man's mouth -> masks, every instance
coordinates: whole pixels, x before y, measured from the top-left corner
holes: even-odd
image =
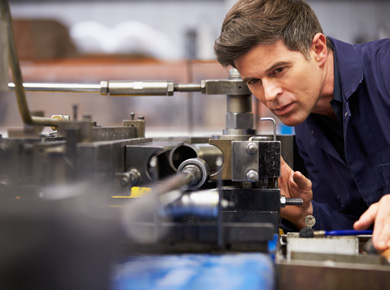
[[[289,103],[289,104],[281,106],[278,106],[280,107],[274,109],[274,113],[279,116],[285,115],[289,113],[293,108],[293,103]]]

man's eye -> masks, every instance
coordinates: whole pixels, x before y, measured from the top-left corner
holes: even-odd
[[[278,74],[282,72],[285,68],[283,67],[278,67],[280,68],[276,68],[273,72],[273,74]]]
[[[249,80],[247,84],[250,85],[252,85],[256,83],[257,81],[258,83],[258,79],[252,79],[250,80]]]

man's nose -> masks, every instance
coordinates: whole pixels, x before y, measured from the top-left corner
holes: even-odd
[[[274,101],[277,97],[278,95],[282,93],[282,89],[278,84],[278,83],[272,80],[263,80],[264,97],[266,102],[270,102]]]

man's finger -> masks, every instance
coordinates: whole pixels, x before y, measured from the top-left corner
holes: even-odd
[[[378,250],[382,251],[386,249],[390,239],[390,209],[389,205],[390,201],[390,195],[386,195],[382,197],[378,204],[378,208],[375,220],[373,235],[373,241],[374,247]]]
[[[380,251],[382,251],[388,248],[389,247],[390,235],[390,229],[389,216],[386,220],[388,221],[383,223],[379,224],[378,226],[376,221],[375,224],[373,234],[373,244],[376,249]]]
[[[372,204],[361,216],[358,221],[355,222],[353,226],[355,230],[360,230],[367,229],[374,221],[377,214],[378,208],[378,203],[374,203],[376,204]]]
[[[304,176],[301,172],[297,171],[295,173],[294,171],[293,179],[294,181],[300,189],[307,190],[311,190],[312,186],[312,184],[310,180]]]

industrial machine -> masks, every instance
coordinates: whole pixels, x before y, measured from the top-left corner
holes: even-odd
[[[73,118],[66,116],[55,116],[51,119],[26,115],[23,119],[31,119],[32,123],[27,127],[38,125],[56,126],[56,130],[37,136],[31,135],[12,137],[21,134],[10,131],[8,139],[3,137],[1,154],[4,166],[1,178],[4,191],[13,196],[15,191],[27,198],[45,194],[45,188],[62,184],[67,185],[79,182],[88,182],[106,188],[106,197],[119,206],[125,197],[132,197],[132,188],[151,188],[145,210],[159,211],[163,208],[160,218],[164,217],[183,220],[183,216],[192,215],[197,222],[183,222],[169,225],[152,223],[145,230],[154,235],[156,230],[165,231],[164,226],[179,233],[164,238],[169,244],[184,241],[224,246],[253,242],[262,247],[277,233],[280,207],[292,204],[299,204],[299,200],[282,197],[276,183],[280,173],[281,142],[276,140],[275,127],[273,136],[254,136],[253,117],[251,106],[251,93],[233,70],[228,80],[207,80],[198,85],[193,84],[175,85],[169,82],[102,82],[99,91],[105,94],[147,95],[152,94],[173,94],[174,91],[199,90],[206,94],[228,94],[228,111],[226,115],[226,127],[223,135],[206,137],[145,138],[145,122],[143,118],[124,120],[122,127],[98,127],[87,115],[78,121],[75,112]],[[66,86],[57,84],[24,84],[21,90],[56,90]],[[181,227],[192,229],[188,238]],[[210,219],[214,219],[214,224],[202,224]],[[139,206],[135,200],[126,206]],[[16,82],[9,87],[14,87],[19,95]],[[157,245],[161,245],[162,240],[154,240]],[[202,235],[193,234],[200,231]],[[67,90],[73,89],[67,85]]]
[[[265,286],[270,289],[303,287],[299,279],[303,272],[314,268],[305,264],[307,252],[287,245],[309,240],[298,236],[280,235],[280,209],[285,206],[299,206],[303,201],[282,196],[278,186],[281,155],[289,162],[293,162],[293,136],[277,136],[274,120],[266,118],[262,122],[273,122],[273,135],[257,135],[251,105],[251,94],[236,70],[231,70],[227,79],[203,81],[199,84],[177,84],[167,81],[103,81],[99,84],[23,83],[13,40],[9,9],[6,1],[1,1],[2,18],[8,20],[8,41],[13,82],[7,86],[15,91],[21,116],[25,126],[23,130],[10,130],[7,137],[0,137],[0,222],[4,238],[1,243],[0,285],[25,289],[58,289],[60,284],[64,289],[124,289],[113,287],[110,273],[114,262],[123,261],[123,256],[147,257],[147,267],[173,254],[216,253],[220,255],[231,253],[236,258],[261,266],[256,273],[263,272],[264,280],[254,285],[254,289]],[[31,115],[24,91],[94,92],[109,96],[118,95],[134,96],[155,95],[170,96],[177,92],[200,92],[206,95],[223,94],[227,96],[226,126],[221,136],[145,138],[146,120],[133,114],[118,127],[100,127],[91,116],[78,117],[76,105],[72,116],[57,115],[50,118]],[[377,265],[367,273],[379,279],[383,285],[389,285],[388,268],[383,260],[376,260]],[[140,274],[129,270],[128,265],[144,265],[134,258],[126,266],[125,275],[134,282]],[[359,238],[352,237],[353,251],[349,255],[359,256]],[[237,270],[237,263],[219,258],[217,266],[228,265]],[[197,256],[196,261],[206,264],[217,256]],[[317,275],[330,265],[316,263]],[[116,273],[122,273],[118,283],[125,283],[123,266]],[[148,282],[143,289],[154,287],[152,277],[148,276]],[[41,132],[44,126],[54,127],[52,131]],[[20,273],[25,274],[23,283],[17,278]],[[243,252],[254,254],[250,256],[236,255]],[[151,254],[158,258],[149,259]]]

